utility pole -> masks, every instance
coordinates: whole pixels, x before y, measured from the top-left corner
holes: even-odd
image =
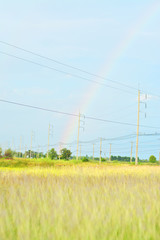
[[[20,153],[19,157],[21,158],[21,152],[22,140],[22,135],[20,138],[20,151],[19,155]]]
[[[107,162],[106,154],[105,152],[104,155],[105,159]]]
[[[138,90],[138,110],[137,125],[137,133],[136,148],[136,154],[135,165],[139,164],[138,163],[138,150],[139,136],[139,128],[140,114],[140,90]]]
[[[102,138],[100,138],[100,156],[99,163],[101,163],[101,159],[102,147]]]
[[[61,149],[61,145],[59,145],[59,159],[60,161]]]
[[[81,144],[80,146],[80,161],[81,159]]]
[[[12,138],[12,152],[14,149],[14,138]]]
[[[112,144],[110,144],[110,150],[109,157],[109,161],[111,161],[111,148]]]
[[[159,165],[160,163],[160,151],[159,153]]]
[[[77,143],[77,151],[76,160],[78,160],[78,156],[79,146],[79,139],[80,125],[80,112],[79,112],[78,125],[78,130]]]
[[[38,160],[39,158],[39,144],[38,146]]]
[[[93,162],[94,160],[94,143],[93,145]]]
[[[133,142],[131,142],[131,151],[130,160],[130,164],[132,161],[132,156],[133,146]]]
[[[42,154],[41,152],[41,157],[42,159],[44,155],[43,150],[44,150],[42,146],[41,145],[41,150]]]
[[[31,146],[30,155],[30,159],[32,156],[32,147],[33,135],[33,130],[31,133]]]
[[[26,157],[27,146],[25,144],[25,159]]]
[[[49,150],[49,146],[50,134],[50,125],[49,123],[48,132],[48,146],[47,153],[47,157],[48,159]]]
[[[69,149],[71,153],[71,146],[69,146]],[[71,160],[71,155],[70,158]]]

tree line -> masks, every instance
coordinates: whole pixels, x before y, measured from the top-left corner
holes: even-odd
[[[28,150],[23,153],[21,152],[12,151],[11,149],[6,149],[3,154],[2,152],[2,148],[0,148],[0,158],[10,158],[10,159],[14,157],[18,158],[46,158],[47,156],[47,154],[50,159],[56,159],[60,158],[61,159],[65,159],[67,160],[71,157],[72,153],[71,151],[66,148],[61,149],[60,153],[60,157],[58,154],[54,148],[53,148],[47,153],[39,152]]]
[[[41,158],[47,158],[47,157],[52,160],[60,159],[64,159],[68,160],[77,158],[74,156],[72,156],[72,152],[66,148],[61,149],[60,154],[60,155],[58,154],[54,148],[50,149],[48,153],[39,152],[28,150],[24,152],[25,153],[13,151],[10,149],[5,150],[3,154],[2,152],[2,148],[0,148],[0,158],[12,159],[14,157],[19,158],[34,158],[32,159]],[[111,157],[111,161],[128,162],[130,162],[130,157],[124,156],[114,156],[112,155]],[[92,156],[90,157],[87,155],[82,157],[81,156],[81,160],[85,162],[89,161],[93,159]],[[149,159],[149,162],[154,163],[157,161],[155,156],[153,155],[151,155]],[[138,161],[141,162],[148,162],[148,159],[142,160],[138,158]],[[106,158],[101,158],[102,162],[108,161],[110,159]],[[99,158],[97,157],[94,158],[95,161],[99,161]],[[133,162],[135,162],[135,158],[133,156],[132,161]]]

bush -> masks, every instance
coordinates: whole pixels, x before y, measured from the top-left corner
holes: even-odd
[[[149,159],[149,162],[152,163],[156,163],[156,157],[153,155],[151,155]]]
[[[4,157],[8,159],[12,159],[13,157],[13,153],[11,149],[7,149],[6,151],[5,149]]]
[[[49,152],[49,154],[48,154],[50,159],[52,159],[52,160],[57,158],[57,153],[53,147]]]
[[[89,159],[87,157],[83,157],[85,158],[82,158],[82,162],[89,162]]]
[[[106,158],[101,158],[102,163],[103,162],[106,162]]]
[[[61,149],[61,158],[64,159],[68,160],[71,156],[72,152],[71,154],[71,151],[65,148]]]

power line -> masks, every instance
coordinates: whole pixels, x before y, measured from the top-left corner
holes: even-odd
[[[49,109],[35,106],[21,103],[16,102],[12,101],[4,100],[5,99],[0,99],[0,102],[8,103],[10,104],[19,105],[19,106],[31,108],[39,110],[51,112],[60,114],[74,116],[74,117],[78,117],[78,114],[68,113],[60,111],[54,110]]]
[[[122,136],[111,138],[105,139],[107,138],[102,138],[102,142],[105,141],[112,141],[110,142],[124,140],[130,139],[136,137],[136,134],[132,134],[128,135]],[[95,139],[94,139],[86,141],[79,141],[79,143],[83,146],[85,146],[87,144],[97,143],[98,142],[99,144],[99,140],[101,139],[97,138]],[[67,145],[76,145],[77,143],[76,139],[75,141],[69,142],[70,143],[59,142],[55,144],[49,145],[50,147],[52,146]],[[145,136],[145,137],[152,136],[159,136],[160,134],[160,133],[153,133],[151,134],[140,134],[140,137]],[[47,147],[47,145],[43,145],[43,147]],[[127,141],[126,144],[131,143]],[[114,147],[116,145],[118,145],[114,143]],[[120,145],[122,144],[117,144]],[[144,143],[146,143],[145,141]],[[124,145],[124,142],[123,143]]]
[[[94,117],[88,117],[90,116],[86,117],[87,119],[99,121],[104,122],[114,123],[122,125],[134,126],[138,126],[136,124],[124,122],[115,121],[103,119]],[[160,127],[156,127],[144,125],[138,125],[142,127],[152,128],[159,129]]]
[[[75,114],[61,111],[39,107],[31,105],[21,103],[7,100],[3,99],[0,99],[0,102],[4,102],[5,103],[17,105],[22,107],[26,107],[30,108],[44,111],[51,112],[59,114],[67,115],[75,117],[79,117],[79,114]],[[85,116],[86,119],[91,120],[103,122],[107,122],[110,123],[123,125],[130,126],[137,126],[136,124],[132,123],[116,121],[105,119],[88,116]],[[156,129],[160,129],[160,127],[156,127],[143,125],[139,125],[142,127],[152,128]]]
[[[13,47],[17,49],[31,54],[35,56],[37,56],[44,59],[48,60],[61,65],[72,69],[77,70],[83,73],[96,77],[101,79],[106,80],[113,83],[118,84],[125,87],[129,88],[133,90],[138,90],[138,89],[134,87],[117,81],[109,79],[104,77],[90,72],[82,69],[65,63],[54,59],[49,57],[47,57],[38,53],[28,50],[13,44],[11,44],[7,42],[0,40],[0,43]]]
[[[135,134],[131,134],[129,135],[121,136],[112,138],[104,139],[106,138],[102,138],[101,137],[102,141],[106,141],[107,140],[112,142],[116,140],[120,141],[118,140],[122,139],[121,140],[129,139],[130,137],[134,137],[137,135]],[[79,141],[83,147],[83,150],[85,147],[85,150],[90,149],[88,145],[86,144],[91,144],[96,141],[96,142],[100,140],[98,137],[97,139],[95,139],[87,141]],[[77,143],[76,140],[75,141],[68,143],[58,142],[54,144],[49,144],[49,147],[52,147],[62,145],[62,146],[67,145],[75,145]],[[120,144],[119,143],[117,148],[117,144],[114,143],[113,146],[113,150],[114,152],[122,149],[123,150],[125,149],[127,152],[128,148],[127,146],[119,147],[122,145]],[[140,136],[144,136],[146,137],[151,136],[155,136],[160,135],[160,133],[151,133],[149,134],[140,134]],[[147,147],[147,151],[148,150],[148,146],[147,145],[146,147],[146,142],[142,142],[145,143],[140,147],[142,148],[143,146],[143,148]],[[42,147],[44,148],[48,146],[47,144],[43,145],[39,145],[38,143],[38,146],[42,148]],[[154,151],[153,147],[157,147],[156,148],[160,145],[150,145],[150,148],[151,146]],[[31,147],[34,149],[38,148],[37,147],[36,145]],[[19,147],[15,147],[14,150],[19,149]],[[126,144],[128,144],[131,142],[126,142]],[[2,143],[1,145],[3,145]]]
[[[96,84],[101,85],[105,87],[110,88],[121,91],[125,92],[132,95],[136,95],[135,94],[123,89],[116,87],[114,87],[110,85],[108,85],[104,83],[100,82],[84,77],[74,74],[55,68],[39,63],[28,59],[16,56],[12,54],[7,53],[2,51],[0,51],[1,54],[14,58],[16,58],[16,59],[24,61],[38,66],[52,70],[63,74],[72,76],[73,77],[81,79],[85,81],[91,82]]]
[[[41,54],[26,49],[13,44],[11,44],[7,42],[0,40],[0,43],[3,44],[10,46],[17,49],[33,55],[53,62],[69,68],[80,71],[80,72],[88,74],[88,75],[96,77],[100,79],[106,80],[113,83],[129,88],[133,90],[138,90],[138,88],[132,86],[127,84],[122,83],[118,81],[113,80],[109,78],[106,78],[102,76],[95,74],[80,68],[74,66],[69,64],[67,64],[58,60],[48,57],[45,56]],[[155,94],[151,92],[148,92],[148,94],[153,95],[159,98],[160,98],[160,95]],[[145,91],[141,90],[142,93],[145,93]]]

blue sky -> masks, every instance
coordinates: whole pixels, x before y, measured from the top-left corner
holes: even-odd
[[[0,1],[1,26],[0,31],[0,40],[16,45],[96,74],[101,74],[103,69],[107,68],[112,53],[133,27],[146,13],[147,9],[151,9],[155,1],[89,1],[53,1],[49,0],[43,1],[7,1]],[[130,94],[109,88],[99,87],[90,104],[87,105],[85,110],[81,109],[81,104],[87,91],[92,87],[91,83],[63,74],[0,54],[1,74],[0,82],[1,86],[0,93],[0,98],[72,113],[79,110],[85,115],[123,122],[136,123],[137,119],[137,101],[136,90]],[[160,5],[152,15],[138,30],[134,36],[114,62],[109,72],[103,71],[104,77],[136,87],[140,86],[146,93],[159,94],[160,90],[159,78],[160,74],[160,33],[159,29],[160,21]],[[70,121],[70,117],[20,107],[3,103],[0,103],[1,118],[0,141],[2,147],[11,146],[12,142],[19,148],[21,135],[23,140],[23,145],[30,146],[30,140],[31,130],[35,131],[34,145],[36,150],[37,146],[47,144],[47,134],[49,122],[54,125],[54,132],[51,144],[63,141],[62,136]],[[85,120],[85,131],[80,133],[80,140],[85,141],[95,139],[100,137],[107,138],[117,137],[136,133],[136,127]],[[141,103],[141,111],[140,124],[159,127],[159,107],[160,99],[150,94],[150,98],[147,102],[147,110]],[[38,62],[42,64],[85,77],[90,77],[93,81],[97,79],[46,60],[34,56],[5,45],[0,44],[0,51]],[[158,157],[160,143],[158,137],[146,137],[140,140],[140,157],[147,157],[153,153]],[[130,138],[124,142],[112,143],[114,154],[130,155]],[[82,154],[92,152],[92,144],[82,146]],[[160,129],[139,128],[141,133],[152,133]],[[69,143],[77,139],[77,129],[76,128],[68,139]],[[103,142],[103,153],[108,156],[109,142]],[[99,154],[99,146],[97,142],[95,151]],[[106,81],[108,85],[116,86],[116,85]],[[146,110],[147,118],[143,118]],[[72,146],[72,151],[75,151],[75,146]]]

